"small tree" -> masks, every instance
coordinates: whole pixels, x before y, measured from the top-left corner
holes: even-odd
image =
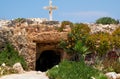
[[[103,17],[101,18],[100,18],[97,20],[96,21],[97,24],[119,24],[119,21],[114,19],[110,17]]]

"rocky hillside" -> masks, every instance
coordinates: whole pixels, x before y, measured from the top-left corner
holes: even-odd
[[[113,25],[115,24],[108,25],[96,24],[88,24],[88,25],[90,28],[91,29],[91,33],[100,32],[100,31],[103,32],[107,32],[112,33],[116,28],[120,27],[120,25]]]
[[[41,24],[32,24],[27,25],[23,23],[21,24],[15,24],[14,26],[10,26],[2,27],[0,30],[0,50],[2,50],[9,41],[15,48],[19,53],[21,55],[25,58],[29,66],[29,67],[34,64],[31,62],[35,62],[34,57],[35,59],[35,54],[32,53],[35,53],[36,49],[36,45],[33,41],[33,40],[38,39],[43,39],[43,41],[50,41],[52,40],[53,42],[57,40],[61,39],[56,37],[59,36],[62,38],[66,38],[68,30],[69,31],[70,31],[70,27],[64,28],[63,32],[59,32],[58,29],[61,26],[57,26],[49,25],[49,26]],[[103,31],[110,32],[110,33],[118,27],[120,27],[119,25],[102,25],[91,24],[87,25],[91,28],[91,33],[94,33],[99,31]],[[40,36],[36,35],[38,34],[42,35]],[[32,69],[31,67],[30,69]]]

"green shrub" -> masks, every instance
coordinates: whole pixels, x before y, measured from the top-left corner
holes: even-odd
[[[101,32],[93,34],[92,34],[89,36],[88,37],[86,41],[87,46],[89,47],[92,52],[97,52],[98,55],[101,56],[106,54],[108,50],[109,52],[110,48],[111,50],[113,46],[112,45],[112,36],[108,33]]]
[[[0,52],[0,66],[3,62],[4,63],[8,66],[13,66],[15,63],[20,62],[25,70],[26,68],[27,70],[27,65],[23,57],[19,55],[17,51],[15,51],[13,47],[11,46],[13,45],[8,44],[3,51]]]
[[[14,20],[13,21],[13,22],[18,23],[22,23],[26,22],[26,19],[24,18],[18,18]]]
[[[59,67],[56,66],[49,70],[48,70],[47,74],[50,79],[92,79],[93,76],[95,79],[107,79],[102,73],[95,69],[91,67],[84,64],[84,62],[76,62],[68,61],[64,61],[62,62],[57,66]]]
[[[115,49],[119,49],[120,47],[120,27],[118,28],[114,31],[113,32],[112,34],[107,33],[103,32],[100,32],[89,35],[86,40],[86,44],[90,49],[92,52],[97,52],[97,54],[101,55],[101,56],[106,54],[107,52],[107,51]]]
[[[68,54],[72,54],[72,56],[71,60],[79,61],[79,60],[81,57],[84,58],[83,55],[85,56],[86,52],[87,54],[87,49],[88,49],[85,45],[85,43],[87,35],[89,35],[90,29],[86,24],[76,24],[70,29],[72,29],[70,33],[68,35],[68,40],[67,41],[63,41],[60,43],[60,47],[64,49]]]
[[[118,27],[112,34],[113,37],[113,41],[112,41],[115,48],[120,48],[120,27]]]
[[[98,24],[119,24],[119,21],[114,19],[110,17],[101,17],[103,18],[99,18],[96,22]]]
[[[89,34],[90,33],[90,29],[87,24],[79,23],[81,24],[77,23],[73,25],[75,26],[72,28],[72,33],[80,32],[82,34]]]

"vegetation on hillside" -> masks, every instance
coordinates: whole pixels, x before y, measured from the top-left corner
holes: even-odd
[[[4,48],[5,49],[0,52],[0,65],[2,65],[4,63],[8,66],[12,67],[15,63],[20,62],[25,70],[26,68],[27,70],[27,65],[23,57],[19,55],[17,51],[14,49],[12,45],[9,44]]]
[[[34,21],[24,18],[17,18],[12,21],[14,25],[14,23],[19,23],[20,24],[26,22],[29,24],[32,24],[33,22]]]
[[[119,20],[116,20],[110,17],[103,17],[96,20],[97,25],[98,24],[119,24]]]
[[[54,67],[47,72],[48,76],[52,79],[74,79],[72,78],[79,79],[90,79],[93,77],[97,79],[106,79],[106,77],[102,74],[111,71],[115,72],[120,73],[120,62],[119,57],[120,59],[120,53],[117,51],[115,50],[120,49],[120,27],[118,28],[111,34],[104,32],[90,33],[90,29],[87,24],[79,23],[74,24],[68,21],[63,21],[60,28],[57,30],[62,31],[67,27],[65,26],[69,26],[71,28],[71,32],[68,35],[68,40],[64,41],[64,40],[60,42],[59,46],[67,52],[71,56],[70,60],[66,61],[62,61],[59,65]],[[20,62],[25,70],[27,67],[26,63],[23,57],[19,55],[17,51],[15,51],[13,47],[9,44],[0,52],[0,66],[3,62],[4,63],[9,66],[13,66],[14,63]],[[119,21],[109,17],[102,17],[97,20],[96,23],[101,24],[118,24],[119,22]],[[95,59],[91,58],[92,64],[86,64],[86,56],[90,54],[92,54],[96,57],[94,58]],[[24,18],[19,18],[14,21],[16,22],[22,23],[25,21]],[[47,28],[48,30],[48,27]]]
[[[86,38],[90,31],[90,30],[86,24],[75,24],[74,27],[71,27],[72,29],[70,33],[68,35],[68,40],[67,41],[63,41],[60,43],[60,47],[64,49],[67,53],[73,55],[73,58],[72,56],[71,60],[78,61],[81,59],[79,58],[84,58],[85,56],[88,52],[87,53],[88,48],[86,47],[85,42]]]
[[[63,32],[63,28],[64,29],[68,26],[69,27],[73,27],[73,23],[69,21],[62,21],[61,24],[61,28],[60,26],[57,30],[61,32],[62,30]]]
[[[67,25],[71,27],[73,26],[73,23],[69,21],[62,21],[61,26],[61,27],[65,27]]]
[[[15,21],[13,22],[18,23],[22,23],[26,22],[26,19],[24,18],[18,18],[13,20]]]
[[[112,50],[112,37],[109,33],[100,32],[93,34],[89,35],[86,41],[87,46],[90,48],[90,51],[95,53],[96,51],[97,53],[98,54],[100,55],[98,56],[102,56],[106,54],[108,50],[109,51],[111,48]]]
[[[85,63],[81,61],[82,62],[67,61],[62,61],[59,65],[52,68],[53,69],[48,70],[47,75],[48,75],[50,79],[95,79],[93,78],[98,79],[107,79],[105,75],[99,71],[98,70],[86,65]]]
[[[118,27],[112,34],[113,43],[113,47],[116,48],[120,48],[120,27]]]
[[[107,79],[103,73],[110,72],[115,72],[120,73],[120,63],[119,58],[120,54],[116,51],[114,50],[119,49],[120,49],[120,27],[118,28],[111,34],[104,32],[99,32],[91,34],[90,32],[90,28],[85,24],[75,24],[71,27],[71,31],[68,35],[68,40],[66,41],[61,41],[61,43],[59,44],[61,48],[63,48],[67,53],[71,55],[71,56],[70,60],[66,61],[62,61],[59,65],[52,68],[53,69],[48,70],[47,75],[48,75],[50,79],[93,79],[91,78],[100,79]],[[93,54],[95,58],[91,58],[92,64],[90,64],[86,63],[86,61],[90,62],[88,61],[90,60],[86,60],[86,56],[90,57],[89,54]]]

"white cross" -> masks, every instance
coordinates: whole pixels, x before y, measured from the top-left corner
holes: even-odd
[[[49,6],[45,6],[44,9],[49,10],[49,20],[52,21],[53,20],[52,13],[53,15],[53,10],[56,10],[57,8],[57,7],[52,5],[52,0],[49,0]]]

